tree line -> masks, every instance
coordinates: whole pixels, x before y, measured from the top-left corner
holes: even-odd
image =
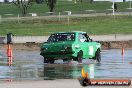
[[[13,2],[20,10],[22,14],[22,16],[26,16],[27,13],[29,8],[32,6],[33,2],[36,2],[33,0],[14,0]],[[49,8],[50,13],[51,12],[54,12],[55,5],[57,0],[43,0],[45,1],[41,0],[36,0],[37,3],[41,3],[45,2]],[[51,14],[52,16],[52,13]]]
[[[27,13],[29,8],[33,5],[34,1],[35,2],[39,4],[46,3],[49,8],[49,10],[50,12],[54,12],[55,7],[57,0],[13,0],[13,2],[20,10],[22,14],[22,16],[26,16]],[[74,2],[74,3],[78,1],[78,2],[82,3],[84,1],[82,0],[73,0]],[[90,3],[94,2],[92,1],[94,0],[87,0],[91,2]],[[50,14],[52,15],[53,13]]]

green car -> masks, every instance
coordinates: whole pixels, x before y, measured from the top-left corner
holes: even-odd
[[[93,59],[97,61],[98,62],[102,61],[101,60],[101,54],[100,56],[101,48],[101,44],[96,42],[93,42],[92,39],[90,39],[86,32],[76,31],[74,32],[60,32],[51,34],[47,41],[48,42],[44,42],[41,47],[41,51],[40,56],[41,54],[44,58],[44,62],[50,63],[54,63],[54,61],[60,59],[67,60],[71,60],[78,61],[80,64],[82,61],[82,59]]]

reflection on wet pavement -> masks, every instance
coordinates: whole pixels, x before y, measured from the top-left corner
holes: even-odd
[[[127,77],[132,77],[132,54],[132,50],[125,50],[125,52],[124,57],[122,57],[120,49],[114,49],[110,50],[103,50],[102,53],[102,59],[101,63],[98,63],[94,61],[90,60],[83,60],[83,64],[72,63],[65,63],[64,65],[62,61],[56,61],[56,63],[54,64],[43,64],[43,57],[42,57],[38,54],[41,52],[37,51],[32,51],[16,50],[12,53],[14,53],[14,61],[13,66],[10,67],[6,66],[6,63],[7,59],[4,51],[1,50],[0,53],[0,78],[1,80],[10,78],[16,80],[31,80],[56,79],[69,79],[78,78],[81,74],[81,70],[83,66],[86,72],[87,71],[89,73],[89,77],[92,78],[104,78]]]
[[[44,79],[63,79],[64,78],[65,79],[76,78],[80,76],[80,71],[82,67],[83,66],[75,65],[71,66],[73,65],[62,65],[64,64],[56,65],[58,64],[54,65],[46,64],[44,67]]]

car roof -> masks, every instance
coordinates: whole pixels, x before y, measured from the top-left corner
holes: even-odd
[[[51,34],[53,34],[64,33],[85,33],[87,32],[79,31],[73,31],[69,32],[56,32]]]

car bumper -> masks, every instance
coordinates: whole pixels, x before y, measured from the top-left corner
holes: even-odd
[[[49,57],[60,58],[64,57],[63,58],[73,57],[71,56],[75,53],[73,52],[64,52],[60,51],[62,52],[42,52],[39,54],[45,57]]]

